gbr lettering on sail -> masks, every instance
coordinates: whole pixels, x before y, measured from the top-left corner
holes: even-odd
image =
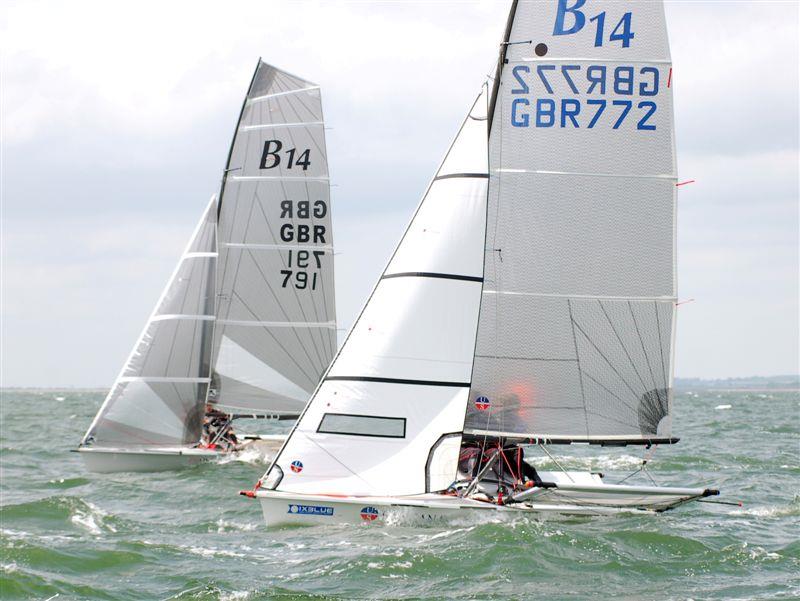
[[[643,65],[631,56],[627,65],[624,59],[604,60],[605,50],[624,57],[627,49],[635,49],[637,41],[636,3],[600,3],[589,0],[556,0],[551,45],[533,39],[537,60],[512,65],[510,123],[515,128],[604,129],[646,132],[658,130],[658,114],[662,92],[671,84],[671,70],[665,74],[656,66]],[[585,50],[585,56],[597,59],[588,61],[582,56],[565,56],[548,60],[548,53],[558,46],[558,40],[568,38],[577,42],[569,46],[575,55],[575,49]]]
[[[327,216],[328,208],[326,201],[322,199],[297,200],[286,198],[280,202],[280,218],[279,236],[282,243],[298,244],[298,248],[285,250],[283,260],[284,269],[279,270],[280,287],[285,288],[293,288],[297,290],[316,290],[321,279],[321,272],[324,268],[323,260],[327,251],[313,247],[326,245],[327,229],[324,221]],[[268,139],[264,141],[258,169],[265,171],[280,168],[288,174],[307,171],[311,165],[311,149],[305,148],[287,147],[281,139]]]

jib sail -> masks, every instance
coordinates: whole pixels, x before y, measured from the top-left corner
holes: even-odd
[[[82,444],[118,447],[151,445],[194,444],[200,440],[204,404],[210,381],[210,345],[214,316],[214,278],[216,259],[216,197],[212,199],[124,367],[83,439]]]

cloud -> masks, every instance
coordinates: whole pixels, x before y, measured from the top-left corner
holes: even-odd
[[[345,328],[353,322],[496,55],[507,12],[508,2],[238,2],[234,5],[209,2],[136,2],[6,0],[0,8],[2,75],[4,384],[51,385],[108,384],[119,369],[210,195],[216,191],[244,91],[258,57],[322,85],[332,183],[339,318]],[[678,155],[681,177],[698,181],[680,190],[679,275],[681,296],[698,299],[678,311],[678,375],[722,376],[797,370],[798,359],[798,4],[789,2],[667,2],[674,69]]]

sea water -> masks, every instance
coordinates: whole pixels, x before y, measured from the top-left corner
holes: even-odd
[[[149,474],[89,474],[73,450],[102,400],[101,391],[39,390],[4,390],[2,397],[2,510],[1,599],[145,599],[218,600],[293,599],[659,599],[798,599],[800,594],[800,399],[798,392],[742,392],[678,391],[675,430],[682,442],[657,449],[648,465],[650,475],[660,484],[720,487],[723,501],[743,501],[743,507],[694,503],[663,514],[581,518],[562,517],[485,519],[472,516],[422,527],[412,524],[300,527],[266,530],[256,501],[236,495],[238,490],[250,488],[266,468],[258,454],[178,471]],[[549,449],[564,467],[605,472],[607,482],[616,482],[640,467],[644,448],[554,447]],[[251,421],[248,430],[275,433],[289,426]],[[536,465],[551,467],[548,458],[531,450],[528,455]],[[649,483],[647,475],[640,473],[628,482]]]

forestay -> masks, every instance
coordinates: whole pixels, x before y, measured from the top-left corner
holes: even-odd
[[[474,104],[424,196],[395,253],[344,344],[271,469],[268,482],[284,491],[353,494],[409,494],[446,488],[452,481],[460,444],[471,370],[483,268],[483,244],[488,174],[486,122],[488,94],[485,88]]]
[[[490,139],[490,178],[484,285],[472,384],[465,433],[482,435],[596,441],[664,439],[670,435],[673,324],[675,293],[675,160],[673,135],[672,74],[663,6],[660,2],[622,2],[594,0],[522,1],[514,5],[493,106]]]
[[[204,404],[210,379],[210,343],[214,314],[214,278],[216,259],[216,197],[212,199],[124,367],[81,443],[112,447],[139,447],[149,445],[194,444],[200,440]]]
[[[299,413],[336,351],[336,338],[330,198],[324,128],[319,87],[260,61],[243,106],[226,168],[219,209],[218,317],[214,334],[213,359],[214,369],[211,401],[230,409],[278,413]]]

